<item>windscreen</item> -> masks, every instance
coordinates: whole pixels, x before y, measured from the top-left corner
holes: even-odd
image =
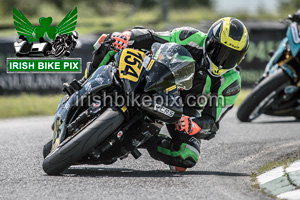
[[[175,84],[180,88],[187,90],[191,89],[194,75],[195,71],[195,62],[188,50],[181,46],[181,45],[174,43],[168,43],[162,44],[158,43],[154,43],[151,48],[152,51],[154,56],[154,59],[158,62],[168,67],[172,73],[174,77],[175,81]]]

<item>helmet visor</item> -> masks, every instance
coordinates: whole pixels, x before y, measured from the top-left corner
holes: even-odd
[[[207,41],[205,43],[205,51],[210,59],[215,65],[221,69],[230,69],[236,67],[242,60],[245,55],[246,51],[238,51],[231,48],[222,44],[217,41],[212,37],[209,40],[207,37]]]

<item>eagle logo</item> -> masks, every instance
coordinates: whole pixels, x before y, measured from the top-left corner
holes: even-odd
[[[13,8],[13,16],[15,28],[16,29],[19,36],[23,35],[28,41],[29,42],[33,42],[37,41],[41,38],[43,38],[48,41],[53,40],[55,39],[57,35],[66,34],[67,34],[71,35],[74,30],[77,23],[77,7],[74,8],[76,9],[71,10],[58,25],[59,26],[51,26],[52,22],[52,17],[40,17],[39,22],[40,26],[33,26],[20,10],[19,11],[15,8]]]

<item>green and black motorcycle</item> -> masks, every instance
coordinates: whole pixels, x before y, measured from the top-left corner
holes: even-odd
[[[191,89],[195,69],[194,61],[188,51],[183,47],[174,43],[163,44],[153,43],[150,53],[128,48],[121,51],[114,56],[114,61],[97,69],[87,81],[82,86],[75,80],[70,83],[71,90],[59,103],[52,127],[53,131],[53,139],[44,146],[43,152],[44,156],[43,169],[48,175],[58,175],[71,166],[77,164],[111,164],[120,159],[126,158],[130,153],[137,159],[141,154],[137,148],[150,138],[159,133],[164,122],[172,123],[178,120],[183,113],[182,100],[179,94],[180,89]],[[119,99],[126,99],[125,103]]]

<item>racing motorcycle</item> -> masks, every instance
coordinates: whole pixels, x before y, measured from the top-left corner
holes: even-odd
[[[256,84],[256,86],[242,103],[239,108],[237,114],[238,119],[243,122],[250,122],[262,114],[277,116],[293,116],[299,119],[300,117],[300,81],[299,77],[300,73],[300,12],[283,20],[289,23],[285,39],[284,37],[275,53],[271,53],[271,58],[267,64],[263,75]]]
[[[130,154],[137,159],[141,154],[138,148],[153,136],[158,134],[164,123],[175,123],[182,115],[183,111],[182,100],[178,93],[182,89],[187,90],[191,88],[195,69],[194,61],[190,53],[183,47],[175,43],[168,43],[164,44],[154,43],[151,48],[151,53],[128,48],[116,53],[112,62],[97,69],[82,86],[75,80],[70,83],[72,90],[67,90],[68,94],[62,98],[57,109],[52,127],[54,137],[43,148],[44,159],[43,164],[43,170],[49,175],[58,175],[74,164],[111,164],[120,159],[124,159]],[[105,97],[109,96],[113,103],[106,103]],[[129,101],[125,103],[120,101],[120,96]]]

